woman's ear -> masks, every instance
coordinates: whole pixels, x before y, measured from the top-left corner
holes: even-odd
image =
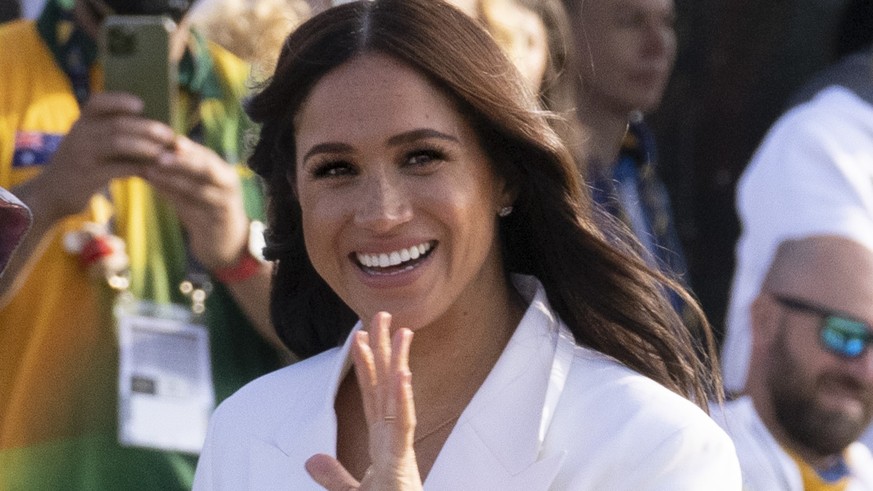
[[[514,207],[516,201],[519,193],[517,184],[508,182],[501,179],[499,185],[500,185],[499,204],[499,208]]]

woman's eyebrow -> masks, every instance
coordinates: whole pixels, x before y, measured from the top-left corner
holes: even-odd
[[[389,138],[388,144],[394,146],[413,142],[422,139],[433,138],[442,139],[458,143],[461,141],[456,137],[433,129],[425,128],[417,129],[402,133]]]
[[[341,153],[353,151],[353,146],[344,143],[334,142],[326,142],[315,145],[306,152],[301,161],[304,162],[312,156],[321,153]]]
[[[422,139],[435,138],[460,143],[460,140],[455,136],[432,129],[426,128],[422,128],[409,131],[393,136],[387,140],[388,145],[395,146],[410,143]],[[321,153],[340,153],[351,152],[355,149],[349,144],[338,142],[326,142],[315,145],[307,151],[302,160],[303,163],[312,156]]]

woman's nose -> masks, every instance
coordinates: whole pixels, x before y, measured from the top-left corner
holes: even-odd
[[[384,172],[370,177],[361,184],[362,188],[358,203],[356,206],[355,223],[359,226],[377,233],[386,233],[391,231],[394,227],[407,222],[412,218],[412,207],[408,193],[402,181],[402,177],[386,175]]]

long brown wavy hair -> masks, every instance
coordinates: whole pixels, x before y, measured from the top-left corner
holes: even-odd
[[[304,358],[340,344],[358,318],[316,273],[306,253],[301,226],[301,210],[295,194],[295,116],[311,90],[327,72],[366,52],[386,54],[416,69],[444,91],[472,123],[497,173],[518,191],[513,214],[500,221],[500,236],[506,272],[534,275],[542,282],[551,305],[575,336],[576,342],[611,356],[635,370],[706,407],[707,396],[721,394],[720,377],[695,352],[694,342],[669,303],[667,291],[676,291],[704,317],[694,300],[675,281],[648,267],[637,251],[637,244],[625,230],[603,230],[616,225],[597,211],[582,185],[572,155],[550,125],[549,114],[540,109],[534,95],[494,41],[475,21],[440,0],[365,0],[334,7],[309,20],[291,34],[284,46],[274,75],[248,103],[248,113],[262,127],[249,165],[266,181],[269,203],[268,258],[277,261],[271,298],[271,316],[281,338],[292,351]],[[705,353],[715,357],[710,326]]]

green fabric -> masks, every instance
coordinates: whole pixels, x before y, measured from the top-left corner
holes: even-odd
[[[44,9],[36,23],[39,34],[50,50],[59,66],[67,73],[76,69],[73,65],[84,68],[91,66],[97,60],[98,52],[96,43],[88,37],[84,31],[73,24],[72,12],[74,0],[48,0]],[[57,38],[58,32],[58,25],[62,22],[69,22],[73,28],[68,39],[63,42]]]
[[[4,472],[0,482],[3,490],[118,490],[133,491],[190,489],[193,482],[193,471],[196,465],[196,456],[118,447],[115,432],[107,432],[6,451],[0,454],[0,468]]]
[[[178,79],[180,86],[194,94],[198,94],[203,98],[222,98],[221,83],[215,70],[214,63],[208,48],[208,43],[200,33],[194,32],[192,36],[193,42],[191,47],[184,55],[178,66]]]

